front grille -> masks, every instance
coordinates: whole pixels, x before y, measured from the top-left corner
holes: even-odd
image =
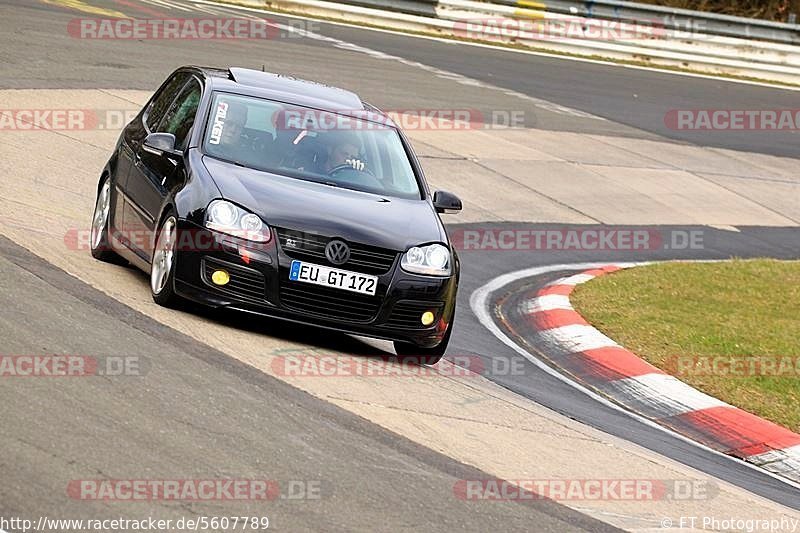
[[[433,311],[435,316],[434,324],[439,318],[441,308],[443,304],[439,302],[428,302],[418,301],[400,300],[395,304],[385,326],[400,329],[425,329],[432,326],[424,326],[420,321],[421,315],[426,311]]]
[[[251,269],[238,266],[227,262],[214,259],[206,256],[203,260],[203,276],[205,283],[222,292],[249,299],[263,301],[266,295],[265,280],[264,276],[261,272]],[[230,275],[230,281],[224,286],[215,285],[211,280],[214,270],[225,270]]]
[[[343,290],[282,279],[279,290],[280,302],[283,307],[291,310],[335,320],[350,322],[368,322],[374,319],[380,307],[381,299],[376,296],[365,295]]]
[[[325,255],[325,247],[332,238],[319,235],[280,228],[276,229],[281,247],[284,253],[293,258],[360,272],[379,275],[387,272],[392,266],[398,253],[388,249],[351,242],[346,242],[350,248],[350,259],[342,265],[334,265],[328,261]]]

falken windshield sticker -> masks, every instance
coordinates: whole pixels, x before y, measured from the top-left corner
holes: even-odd
[[[226,102],[220,102],[217,107],[210,135],[209,144],[217,145],[220,143],[224,127],[224,122],[227,115],[228,105]]]

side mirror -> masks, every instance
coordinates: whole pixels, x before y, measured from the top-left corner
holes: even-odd
[[[462,202],[457,196],[449,192],[440,190],[434,192],[433,199],[433,204],[438,213],[457,212],[462,210]]]
[[[174,157],[181,157],[181,152],[175,149],[176,139],[175,135],[168,133],[150,133],[145,139],[143,145],[144,150],[155,155],[161,156],[164,155]]]

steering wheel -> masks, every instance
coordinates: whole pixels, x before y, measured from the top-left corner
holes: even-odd
[[[365,168],[361,170],[354,169],[350,164],[344,164],[333,168],[328,172],[329,176],[333,177],[337,174],[348,170],[359,173],[358,177],[353,175],[351,179],[346,178],[342,180],[343,184],[349,183],[353,185],[371,188],[380,191],[385,190],[384,184],[377,178],[375,176],[371,170]]]
[[[349,164],[342,164],[335,167],[328,171],[328,175],[332,177],[338,173],[345,170],[349,170],[367,174],[372,177],[374,177],[373,172],[369,169],[365,167],[364,169],[360,170],[355,168]]]

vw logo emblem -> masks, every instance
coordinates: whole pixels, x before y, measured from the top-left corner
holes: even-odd
[[[350,254],[350,250],[347,244],[340,240],[332,240],[325,246],[325,255],[330,262],[336,265],[340,265],[345,263],[349,260]]]

